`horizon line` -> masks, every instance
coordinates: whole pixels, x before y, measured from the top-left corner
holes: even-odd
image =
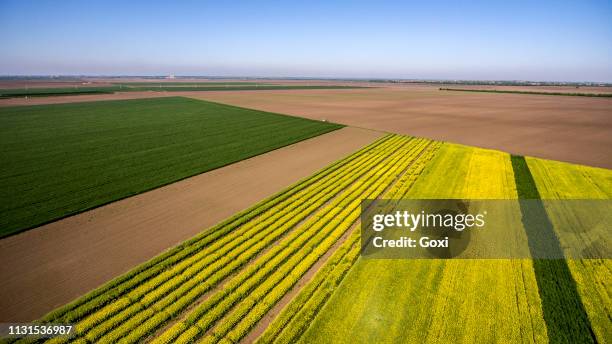
[[[608,86],[612,86],[612,81],[595,81],[591,80],[571,81],[560,81],[529,79],[464,79],[442,78],[399,78],[377,77],[319,77],[297,76],[228,75],[190,75],[186,74],[182,75],[166,74],[0,74],[0,79],[17,78],[49,78],[53,79],[68,78],[141,78],[164,79],[168,80],[186,78],[219,79],[267,79],[290,80],[315,80],[338,81],[373,81],[396,82],[479,82],[497,83],[499,82],[516,83],[536,83],[559,84],[602,84]]]

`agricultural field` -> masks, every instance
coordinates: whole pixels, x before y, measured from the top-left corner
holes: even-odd
[[[39,318],[54,308],[69,302],[121,274],[227,218],[276,193],[383,136],[383,133],[350,127],[346,127],[321,135],[161,187],[37,227],[33,230],[4,238],[0,242],[0,261],[4,262],[2,272],[3,282],[0,286],[0,321],[27,321]],[[84,261],[88,269],[82,269]]]
[[[612,169],[612,156],[609,152],[612,145],[612,98],[600,97],[545,96],[539,95],[474,92],[459,92],[441,91],[433,85],[411,84],[407,85],[380,85],[374,88],[333,90],[290,91],[278,92],[267,91],[255,92],[209,92],[189,95],[190,97],[250,108],[289,114],[314,119],[326,119],[335,123],[445,141],[479,147],[499,150],[525,156],[530,156]],[[600,90],[588,90],[594,93]]]
[[[124,91],[166,91],[170,92],[209,91],[238,91],[261,90],[317,90],[340,89],[346,89],[363,88],[356,86],[317,85],[264,85],[257,84],[253,85],[224,85],[208,86],[210,85],[180,86],[176,85],[170,86],[150,85],[146,86],[128,86],[121,89]]]
[[[178,97],[152,99],[94,102],[36,106],[6,107],[0,109],[0,158],[3,162],[0,171],[3,187],[0,193],[0,238],[54,220],[133,195],[309,138],[341,128],[339,125]]]
[[[175,92],[198,91],[235,91],[258,90],[305,90],[328,89],[339,89],[362,88],[358,86],[316,85],[278,85],[262,83],[244,83],[240,82],[214,83],[144,83],[122,83],[109,86],[78,86],[57,88],[49,87],[0,89],[0,99],[7,98],[40,97],[48,97],[78,95],[107,94],[111,94],[117,92],[136,92],[140,91]]]
[[[188,1],[66,2],[0,0],[0,21],[4,46],[0,67],[0,344],[516,344],[612,344],[612,1],[454,2],[361,1],[344,4],[323,1],[263,2]]]
[[[349,337],[355,342],[394,342],[394,338],[410,338],[410,342],[545,342],[605,342],[610,332],[609,316],[610,312],[609,287],[610,275],[609,260],[548,261],[528,260],[425,260],[421,261],[360,259],[301,338],[305,343],[320,340],[340,341]],[[517,186],[513,159],[506,153],[446,144],[407,193],[407,198],[469,198],[514,199],[522,197],[524,186]],[[544,194],[544,198],[562,198],[579,185],[586,187],[579,197],[611,198],[600,190],[612,190],[612,172],[606,170],[529,158],[529,165],[548,166],[557,175],[553,176],[572,183],[559,188],[549,180],[552,190]],[[541,172],[536,170],[537,189],[542,189]],[[555,284],[568,285],[560,292]],[[276,339],[265,342],[292,342]],[[359,327],[358,335],[352,331]]]
[[[612,93],[598,93],[576,92],[560,92],[550,91],[522,90],[485,89],[463,88],[440,88],[439,91],[448,91],[471,92],[500,93],[520,94],[543,95],[571,96],[599,97],[612,97]]]
[[[47,88],[34,88],[20,89],[16,88],[6,89],[0,89],[0,99],[6,98],[29,97],[50,97],[54,96],[77,95],[106,94],[110,94],[121,89],[119,86],[115,87],[110,86],[98,87],[78,87]]]
[[[164,81],[150,80],[148,81],[129,81],[113,83],[113,84],[127,86],[160,86],[158,85],[167,86],[194,86],[192,87],[201,86],[245,86],[268,85],[275,85],[271,83],[261,82],[237,81],[208,81],[204,82],[190,81]]]
[[[220,343],[256,342],[260,343],[329,342],[394,342],[399,338],[414,342],[606,342],[610,332],[609,261],[465,260],[369,260],[360,258],[359,214],[361,199],[386,198],[466,198],[495,199],[589,197],[609,199],[612,188],[612,171],[522,157],[500,152],[399,135],[388,135],[273,196],[241,212],[40,319],[44,323],[74,323],[76,332],[73,338],[56,338],[48,342],[82,342]],[[585,187],[579,192],[573,191],[577,184]],[[550,180],[561,180],[559,187]]]

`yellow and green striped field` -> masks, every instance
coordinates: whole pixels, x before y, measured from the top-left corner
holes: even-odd
[[[349,342],[353,343],[492,342],[610,342],[610,264],[608,260],[564,261],[552,264],[524,259],[508,260],[368,260],[360,258],[359,206],[363,199],[440,198],[509,199],[525,198],[525,192],[536,190],[541,198],[612,198],[612,171],[512,156],[505,153],[398,135],[388,135],[349,156],[223,222],[42,318],[41,323],[75,323],[75,336],[68,338],[57,337],[48,342],[103,343],[192,343],[234,343],[256,341],[260,343],[296,343]],[[549,274],[567,271],[558,282],[562,288],[550,288]],[[509,221],[521,221],[521,213]]]

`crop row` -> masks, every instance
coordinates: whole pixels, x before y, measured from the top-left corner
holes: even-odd
[[[323,236],[331,230],[331,226],[325,227],[339,212],[346,199],[358,191],[352,186],[326,205],[323,210],[315,215],[311,216],[279,243],[270,250],[256,260],[224,286],[222,290],[206,300],[187,316],[185,322],[180,322],[160,337],[157,341],[173,341],[174,337],[181,332],[178,328],[198,322],[199,328],[211,326],[219,317],[223,316],[226,310],[246,296],[260,282],[267,279],[269,274],[274,272],[275,268],[289,258],[312,238],[315,234]],[[383,164],[375,164],[362,179],[366,179],[375,170],[380,169]]]
[[[216,321],[223,317],[220,325],[215,328],[212,334],[205,338],[203,342],[216,341],[224,336],[232,341],[242,338],[256,323],[301,277],[335,242],[358,219],[360,200],[370,197],[378,197],[398,173],[402,171],[411,160],[412,155],[404,155],[396,153],[393,160],[386,164],[377,166],[362,183],[358,183],[347,190],[349,194],[337,204],[330,204],[328,213],[322,216],[318,215],[313,228],[317,233],[314,238],[315,242],[306,245],[298,243],[288,254],[297,253],[293,256],[289,256],[286,263],[279,261],[271,266],[267,267],[271,275],[264,274],[261,278],[254,278],[250,280],[251,290],[238,279],[237,286],[241,288],[247,287],[244,293],[236,293],[220,296],[222,301],[213,308],[208,305],[199,308],[202,314],[189,320],[195,323],[178,341],[191,340],[192,335],[196,337],[201,333],[211,328]],[[284,259],[277,256],[270,256],[274,260]],[[239,301],[242,301],[230,312],[231,308]]]
[[[257,340],[257,344],[272,343],[295,343],[300,334],[305,330],[316,315],[318,311],[340,283],[347,272],[359,256],[360,248],[360,230],[355,230],[351,235],[335,253],[326,264],[304,288],[283,310],[266,329],[264,333]]]
[[[0,191],[0,198],[12,201],[0,203],[0,237],[177,181],[216,168],[340,128],[339,125],[178,97],[9,107],[0,108],[0,153],[3,163],[0,173],[4,187]]]
[[[46,315],[41,321],[45,322],[64,321],[72,322],[80,320],[83,316],[105,304],[106,300],[102,295],[120,295],[122,290],[130,290],[136,285],[156,275],[162,270],[173,265],[177,262],[190,256],[212,242],[258,216],[263,214],[277,205],[290,199],[300,192],[332,173],[338,170],[347,163],[370,150],[381,145],[389,140],[389,135],[375,142],[356,153],[344,159],[297,183],[293,186],[274,195],[260,202],[247,210],[240,212],[196,236],[180,244],[147,262],[76,300]]]
[[[370,151],[381,147],[389,143],[390,137],[385,137],[354,154],[334,164],[288,189],[275,195],[247,210],[239,213],[214,227],[145,263],[126,274],[89,293],[73,302],[54,311],[45,316],[40,322],[76,322],[105,305],[128,292],[137,286],[199,251],[211,243],[231,232],[243,224],[269,211],[279,204],[281,205],[289,201],[300,192],[315,184],[320,180],[339,170],[347,164]]]
[[[180,246],[181,250],[172,250],[153,260],[154,264],[145,264],[128,278],[120,278],[103,290],[91,293],[89,299],[64,308],[64,312],[55,312],[46,318],[78,318],[75,342],[114,341],[133,342],[142,340],[172,318],[176,317],[188,306],[229,276],[240,269],[258,255],[265,254],[271,244],[284,236],[295,238],[299,236],[298,229],[291,230],[302,221],[301,227],[325,217],[320,214],[310,216],[322,207],[334,209],[333,203],[342,197],[337,194],[352,185],[358,185],[364,174],[370,176],[386,164],[386,160],[404,148],[421,151],[422,141],[393,136],[385,138],[319,173],[315,176],[297,184],[295,188],[300,191],[282,193],[270,199],[206,232],[202,235]],[[330,236],[332,244],[339,236]],[[320,257],[315,254],[311,266]],[[319,249],[320,255],[324,254],[328,249]],[[392,161],[396,162],[402,157],[397,157]]]
[[[143,158],[141,153],[119,153],[94,160],[78,159],[71,155],[73,161],[48,172],[44,169],[37,171],[35,166],[16,178],[11,178],[6,187],[15,192],[12,203],[5,205],[3,211],[16,221],[27,221],[31,217],[33,204],[46,203],[46,212],[60,214],[66,209],[73,208],[80,211],[97,202],[97,197],[92,197],[102,188],[107,187],[108,191],[102,198],[113,196],[120,198],[138,193],[133,190],[147,190],[161,185],[151,185],[153,178],[164,180],[163,185],[178,180],[177,176],[186,177],[227,164],[227,156],[235,157],[235,162],[253,156],[253,149],[259,152],[265,152],[330,131],[331,128],[318,128],[316,124],[309,123],[300,125],[299,131],[293,123],[280,122],[268,125],[253,126],[247,134],[252,141],[248,147],[230,144],[207,147],[204,153],[199,148],[204,142],[213,140],[213,136],[205,135],[203,139],[195,139],[188,143],[176,144],[167,144],[162,147],[148,148],[152,150],[159,150],[165,164],[161,164],[149,158]],[[263,143],[270,132],[278,132],[288,136],[286,140]],[[30,157],[18,170],[25,170],[27,165],[33,166]],[[42,166],[52,160],[46,157],[37,166]],[[124,190],[115,189],[120,184],[130,185]],[[195,161],[203,154],[207,156],[206,161]],[[45,172],[54,178],[40,178]],[[108,152],[115,143],[110,143],[105,147]],[[40,194],[39,190],[54,190],[45,194]],[[235,135],[235,131],[225,133],[231,136]],[[173,150],[173,155],[163,154]],[[63,198],[66,202],[54,202]],[[37,188],[30,188],[35,184]]]
[[[390,188],[385,194],[383,198],[386,199],[402,199],[410,189],[427,164],[435,154],[442,143],[438,141],[433,141],[425,139],[420,139],[419,146],[423,147],[418,156],[406,170]],[[386,210],[389,212],[393,211],[393,204],[391,202]],[[369,242],[372,238],[369,237],[364,239]],[[381,212],[385,212],[382,208]],[[374,235],[372,232],[370,235]]]
[[[325,266],[319,271],[315,277],[270,325],[259,339],[257,343],[291,343],[296,341],[299,336],[308,326],[319,310],[340,283],[347,272],[356,260],[359,254],[360,247],[358,243],[360,238],[360,231],[355,231],[350,239],[343,244]],[[398,195],[401,190],[408,188],[418,173],[422,170],[424,165],[429,161],[439,146],[440,142],[433,142],[423,139],[419,145],[426,148],[421,151],[419,155],[397,181],[385,194],[382,198],[391,198]],[[353,246],[356,240],[357,244]]]
[[[182,275],[160,279],[165,284],[161,285],[154,279],[147,286],[142,286],[133,292],[132,298],[141,297],[140,302],[88,333],[87,338],[91,341],[98,340],[103,334],[106,339],[116,340],[133,331],[126,340],[137,340],[153,331],[167,320],[176,315],[195,300],[228,276],[247,263],[270,244],[293,227],[310,212],[315,210],[349,183],[361,174],[352,170],[352,174],[343,177],[346,181],[328,180],[329,186],[315,188],[301,199],[296,199],[287,207],[280,209],[270,217],[260,217],[258,221],[250,222],[242,226],[236,235],[231,234],[197,254],[192,261],[180,264],[189,267]],[[139,306],[155,309],[155,317],[139,311]],[[367,170],[367,166],[361,164],[358,168]],[[113,329],[120,324],[117,328],[107,334],[109,329]],[[164,294],[171,291],[168,295]]]
[[[324,211],[312,216],[280,243],[250,265],[235,278],[226,284],[222,290],[203,302],[182,321],[178,323],[167,331],[156,340],[160,342],[172,342],[180,333],[179,342],[192,336],[195,337],[208,329],[238,302],[244,298],[263,281],[268,284],[272,283],[269,274],[273,274],[286,260],[290,261],[293,254],[297,251],[301,251],[302,247],[314,236],[320,240],[329,237],[328,233],[338,226],[337,216],[344,218],[340,213],[352,208],[344,206],[355,198],[360,200],[359,196],[364,189],[371,185],[371,177],[375,175],[376,171],[383,169],[385,164],[378,164],[363,179],[366,184],[358,183],[352,184],[345,193],[326,205]],[[314,249],[317,244],[308,244],[308,247]]]
[[[206,337],[202,342],[215,342],[219,340],[229,342],[236,342],[245,336],[248,332],[302,276],[307,270],[299,270],[299,268],[310,268],[321,256],[310,256],[311,261],[306,260],[297,267],[299,274],[294,271],[282,281],[283,286],[278,286],[267,295],[262,302],[257,303],[260,298],[255,295],[248,296],[256,306],[251,310],[248,302],[240,309],[235,310],[228,316],[222,319],[220,328],[218,327],[214,330],[213,334]],[[363,198],[375,198],[385,194],[389,187],[413,162],[421,153],[428,143],[423,140],[414,140],[414,144],[410,146],[405,146],[399,149],[395,153],[396,158],[383,169],[375,174],[382,177],[365,190],[371,193]],[[339,226],[344,228],[340,235],[344,234],[359,218],[361,198],[357,198],[351,204],[346,211],[349,215],[343,216],[344,220]],[[317,247],[317,250],[327,251],[331,246]],[[230,329],[231,324],[238,324]],[[221,336],[226,332],[225,337]]]
[[[254,229],[249,224],[231,232],[222,238],[201,249],[194,255],[180,261],[171,268],[167,269],[130,292],[126,296],[119,299],[77,324],[76,329],[77,333],[82,335],[86,333],[85,338],[90,341],[97,341],[110,330],[122,323],[121,328],[110,333],[110,338],[119,336],[130,326],[137,326],[150,315],[147,311],[141,312],[144,308],[156,310],[158,315],[154,318],[161,321],[165,317],[171,316],[187,305],[204,290],[213,286],[214,281],[218,281],[246,262],[251,257],[265,247],[271,240],[263,242],[259,240],[267,237],[267,232],[258,233],[257,229],[267,228],[269,232],[275,229],[277,236],[284,229],[277,229],[270,218],[280,218],[283,214],[282,210],[296,210],[282,203],[270,209],[271,217],[259,216],[261,226]],[[232,244],[231,238],[248,238],[255,233],[259,234],[252,239],[250,243],[259,242],[256,246],[249,251],[250,255],[241,255],[236,261],[225,255],[228,251],[215,251],[224,244]],[[319,201],[319,206],[324,200],[318,200],[316,196],[325,195],[333,195],[329,187],[342,184],[337,184],[337,179],[329,178],[326,183],[316,184],[302,193],[303,197],[311,202]],[[376,158],[379,154],[367,154],[371,150],[362,151],[361,157],[344,166],[362,165],[372,157]],[[398,143],[398,139],[392,138],[376,148],[392,150]],[[203,270],[205,265],[218,261],[215,269],[206,269],[205,274],[196,280],[193,274]],[[189,289],[208,276],[205,285],[199,285],[197,290]],[[354,172],[351,168],[344,168],[338,171],[344,174]],[[291,204],[297,204],[299,193],[290,199]],[[173,291],[158,303],[152,303],[171,290]],[[154,289],[160,284],[167,281],[171,281],[158,290]],[[184,274],[177,278],[175,276],[188,268]],[[170,307],[170,313],[164,311],[164,307]],[[239,249],[251,247],[241,245]],[[130,317],[138,312],[135,318]],[[205,262],[200,261],[204,256]],[[225,270],[218,270],[221,266]],[[309,209],[304,207],[296,209]]]
[[[427,164],[434,156],[442,144],[440,141],[430,141],[430,143],[420,156],[400,178],[385,197],[389,199],[403,199],[411,187],[421,174]]]
[[[506,270],[497,275],[498,263],[485,264],[463,261],[458,264],[439,260],[379,260],[359,259],[344,278],[341,287],[336,290],[302,334],[298,342],[327,342],[342,341],[348,338],[356,342],[392,342],[400,337],[406,342],[423,343],[429,341],[441,341],[452,342],[458,339],[468,342],[491,342],[501,338],[517,339],[515,333],[527,333],[517,322],[526,319],[525,323],[530,323],[528,314],[515,312],[512,308],[520,295],[516,292],[521,287],[514,275],[505,279]],[[497,166],[491,169],[467,153],[457,164],[453,158],[457,152],[444,144],[409,190],[408,195],[413,198],[471,197],[462,190],[477,182],[478,186],[504,179],[496,172]],[[479,175],[466,173],[472,162],[480,168],[484,166],[487,172],[499,178],[482,181]],[[500,308],[502,297],[504,302],[513,300],[510,296],[514,297],[514,303],[509,303],[502,313],[488,313],[481,310]],[[513,333],[502,331],[513,327]],[[491,327],[494,331],[481,331]],[[463,269],[451,270],[451,266]],[[447,322],[451,318],[458,321]],[[477,315],[486,314],[486,318]],[[523,341],[529,341],[526,335]]]

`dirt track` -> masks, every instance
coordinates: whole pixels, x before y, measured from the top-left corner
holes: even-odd
[[[301,116],[316,119],[322,119],[354,126],[431,138],[481,147],[497,149],[513,153],[607,168],[612,168],[612,98],[602,98],[460,92],[445,92],[431,86],[404,87],[344,90],[275,91],[239,92],[210,92],[190,93],[192,97],[246,107]]]
[[[255,157],[77,215],[4,239],[0,241],[0,259],[2,263],[0,273],[0,322],[30,321],[53,309],[68,302],[156,255],[164,250],[189,238],[204,229],[265,198],[336,160],[343,157],[383,135],[379,132],[354,128],[345,128]]]

